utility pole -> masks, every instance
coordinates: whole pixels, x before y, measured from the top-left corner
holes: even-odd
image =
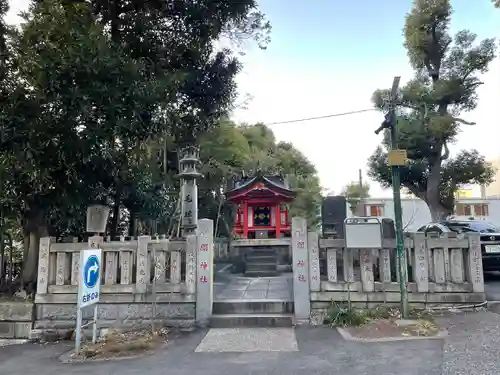
[[[391,143],[391,149],[388,156],[388,163],[391,168],[395,223],[398,265],[398,271],[401,300],[401,308],[402,318],[408,319],[408,302],[406,286],[406,277],[407,272],[406,265],[406,254],[404,244],[402,220],[402,211],[400,191],[400,166],[405,166],[407,157],[406,150],[399,150],[399,137],[397,129],[396,108],[397,91],[399,87],[400,77],[394,77],[393,83],[388,102],[388,112],[383,123],[374,133],[379,134],[382,129],[390,129]]]

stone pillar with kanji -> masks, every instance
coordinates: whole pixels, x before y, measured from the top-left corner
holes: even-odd
[[[198,224],[197,237],[197,247],[196,254],[197,264],[196,299],[196,322],[198,326],[207,326],[212,315],[213,293],[213,232],[214,228],[213,221],[209,219],[201,219]]]
[[[180,171],[179,176],[181,179],[181,221],[182,237],[185,238],[189,235],[195,234],[198,222],[198,191],[196,179],[202,176],[198,171],[197,168],[200,162],[199,157],[199,148],[195,146],[187,146],[180,151],[180,159],[179,157]]]

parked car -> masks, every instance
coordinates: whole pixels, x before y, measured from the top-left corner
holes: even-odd
[[[484,271],[500,271],[500,226],[499,226],[487,221],[477,220],[444,220],[427,224],[418,229],[418,232],[433,233],[442,234],[448,232],[454,232],[458,234],[463,234],[473,232],[480,233],[481,247],[482,251],[483,267]]]

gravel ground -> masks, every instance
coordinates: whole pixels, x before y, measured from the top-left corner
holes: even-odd
[[[491,311],[484,310],[482,311],[457,313],[452,315],[448,314],[438,320],[442,326],[448,330],[449,335],[445,342],[443,350],[443,375],[460,375],[464,374],[485,375],[496,375],[500,374],[500,357],[499,353],[500,343],[500,315]]]

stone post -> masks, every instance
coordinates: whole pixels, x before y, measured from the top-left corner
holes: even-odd
[[[47,294],[48,290],[49,278],[49,259],[50,245],[51,237],[44,237],[39,240],[40,242],[38,268],[37,291],[37,295]]]
[[[294,309],[297,321],[308,321],[310,314],[310,297],[308,256],[307,233],[307,226],[306,219],[299,217],[294,217],[292,220],[292,247],[293,281]]]
[[[198,194],[196,179],[202,176],[197,170],[197,167],[200,162],[199,159],[199,148],[195,146],[187,146],[180,151],[179,159],[180,169],[179,177],[181,178],[181,221],[182,237],[185,238],[189,235],[194,234],[196,230],[198,221]]]
[[[209,219],[201,219],[198,224],[197,237],[197,259],[196,272],[197,276],[196,289],[196,323],[200,326],[207,326],[212,315],[213,293],[213,232],[214,228],[213,221]]]
[[[309,232],[307,237],[309,268],[309,274],[310,292],[320,292],[320,279],[319,256],[319,237],[317,232]]]
[[[414,268],[413,272],[415,276],[415,281],[417,285],[417,292],[423,293],[429,291],[429,271],[428,267],[429,263],[427,247],[425,233],[413,233],[414,253]]]
[[[482,260],[482,256],[480,238],[480,233],[468,233],[469,247],[467,257],[467,274],[468,282],[472,284],[473,292],[478,293],[484,293],[484,280]]]
[[[150,267],[148,260],[148,245],[151,239],[151,236],[139,236],[137,243],[138,243],[136,265],[136,294],[145,294],[147,290],[147,286],[149,283],[148,277],[149,273],[148,271]]]

